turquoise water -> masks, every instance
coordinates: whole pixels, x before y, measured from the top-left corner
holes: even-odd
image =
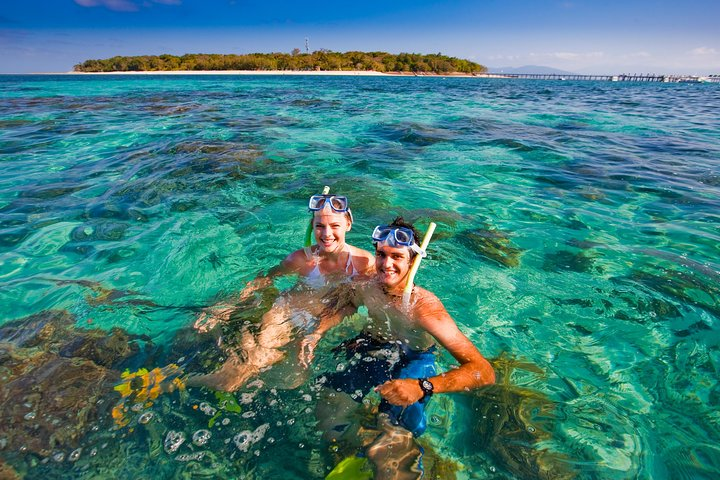
[[[530,449],[550,451],[579,478],[716,478],[720,473],[720,350],[720,89],[717,85],[518,81],[465,78],[428,78],[221,76],[1,76],[0,93],[0,322],[28,325],[62,311],[77,328],[125,329],[135,344],[158,350],[144,365],[183,364],[215,343],[179,337],[194,322],[198,309],[241,289],[259,270],[267,270],[303,242],[307,197],[326,185],[349,196],[356,220],[348,242],[367,249],[372,228],[399,213],[423,226],[434,220],[439,227],[416,281],[438,295],[463,330],[487,357],[512,356],[508,382],[548,408],[533,413],[525,428],[547,432]],[[309,386],[283,391],[254,386],[236,395],[242,411],[223,410],[223,400],[199,389],[161,395],[152,405],[136,405],[123,428],[113,424],[110,408],[119,398],[108,381],[90,402],[80,380],[55,383],[58,397],[78,396],[69,423],[83,420],[73,435],[57,435],[44,447],[33,447],[43,412],[35,410],[42,388],[9,383],[12,350],[2,348],[0,393],[5,425],[0,432],[0,456],[29,478],[97,478],[98,474],[118,478],[322,478],[334,464],[316,429]],[[462,394],[436,398],[427,441],[444,457],[463,466],[457,478],[521,478],[498,452],[514,449],[514,436],[494,438],[493,447],[469,449],[462,437],[482,422]],[[189,440],[200,428],[213,432],[209,443],[196,445]],[[246,450],[236,440],[242,431],[258,433]],[[207,409],[219,409],[223,415],[209,428]],[[188,439],[173,450],[174,431]],[[22,355],[35,355],[39,346],[30,344]],[[113,371],[140,366],[130,360]],[[18,340],[6,332],[1,341]]]

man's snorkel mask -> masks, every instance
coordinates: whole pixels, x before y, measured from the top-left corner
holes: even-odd
[[[372,236],[372,240],[375,245],[381,244],[393,247],[406,247],[416,254],[419,254],[423,259],[428,254],[416,244],[413,231],[409,228],[396,226],[378,225],[374,230]]]

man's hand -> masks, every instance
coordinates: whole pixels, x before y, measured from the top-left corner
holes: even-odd
[[[302,340],[300,344],[299,359],[300,364],[305,368],[309,367],[311,363],[314,358],[314,352],[321,338],[321,334],[317,333],[313,333],[308,335]]]
[[[417,379],[395,379],[387,382],[375,388],[375,391],[379,393],[385,400],[394,405],[406,407],[420,400],[424,394],[419,384]]]

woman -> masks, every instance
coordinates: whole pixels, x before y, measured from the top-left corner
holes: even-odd
[[[286,352],[280,350],[297,336],[301,338],[313,330],[323,306],[320,300],[328,288],[353,278],[370,274],[374,271],[374,255],[367,251],[347,244],[345,240],[346,234],[352,227],[353,219],[346,196],[324,194],[311,196],[308,207],[313,214],[311,224],[316,244],[296,251],[287,256],[281,264],[271,269],[267,275],[257,277],[244,288],[239,297],[240,301],[246,300],[257,291],[271,285],[274,278],[284,275],[299,274],[301,285],[280,298],[263,317],[257,335],[245,328],[239,341],[240,352],[231,351],[225,364],[212,374],[195,376],[188,379],[188,385],[199,385],[230,391],[239,389],[248,379],[286,357]],[[208,331],[220,322],[229,320],[233,307],[227,303],[212,308],[202,314],[195,323],[195,328],[202,332]],[[293,384],[303,379],[291,374],[284,376]]]

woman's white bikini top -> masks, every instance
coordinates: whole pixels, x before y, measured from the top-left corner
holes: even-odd
[[[304,250],[307,260],[314,260],[314,267],[303,279],[304,283],[311,288],[321,288],[327,284],[327,280],[324,274],[320,271],[318,254],[317,256],[312,252],[311,247],[305,247]],[[348,277],[351,278],[358,274],[352,262],[352,255],[348,249],[348,258],[344,270]]]

